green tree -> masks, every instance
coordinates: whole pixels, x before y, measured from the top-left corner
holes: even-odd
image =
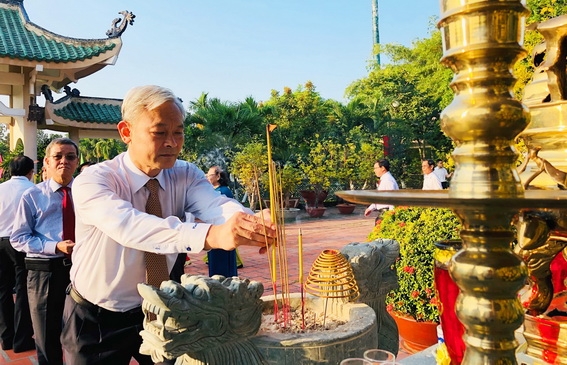
[[[234,156],[231,167],[232,167],[232,172],[239,182],[244,188],[249,200],[249,205],[251,209],[255,209],[259,193],[261,178],[268,170],[267,151],[265,145],[259,142],[249,142],[238,152]]]
[[[281,95],[273,89],[271,97],[262,108],[267,108],[264,112],[266,123],[278,125],[277,133],[273,133],[272,144],[273,160],[283,162],[296,161],[309,154],[309,146],[313,142],[324,138],[328,130],[329,115],[332,105],[326,102],[315,89],[314,85],[308,81],[304,87],[299,87],[296,91],[292,91],[289,87],[285,87]]]
[[[210,161],[206,158],[207,164],[225,165],[232,152],[238,150],[237,146],[242,145],[264,134],[264,122],[261,109],[256,101],[251,97],[246,98],[244,102],[236,103],[222,101],[217,98],[210,98],[204,92],[198,99],[190,103],[190,113],[186,119],[184,152],[200,156],[215,153],[221,161]],[[204,169],[211,166],[200,166]]]
[[[380,47],[380,51],[391,59],[391,63],[381,66],[374,64],[367,77],[356,81],[347,88],[346,95],[353,99],[357,98],[374,113],[374,131],[381,136],[388,136],[391,147],[387,154],[388,159],[395,160],[399,170],[405,174],[414,169],[413,162],[418,161],[422,158],[435,158],[440,155],[444,156],[453,148],[451,140],[442,132],[439,120],[440,113],[452,100],[453,94],[449,87],[453,73],[439,63],[442,53],[441,35],[439,31],[432,30],[429,38],[421,39],[414,42],[411,48],[399,45],[389,44]]]
[[[122,152],[126,151],[127,147],[121,140],[111,138],[103,139],[84,138],[79,141],[79,148],[81,155],[81,160],[86,161],[92,161],[99,162],[111,159],[115,157]]]

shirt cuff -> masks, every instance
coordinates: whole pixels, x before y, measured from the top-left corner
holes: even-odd
[[[183,227],[181,233],[181,243],[184,248],[184,252],[189,253],[198,253],[204,249],[205,239],[212,224],[204,223],[188,222],[183,224]]]
[[[56,249],[57,245],[58,242],[54,241],[46,241],[44,247],[43,252],[42,252],[39,254],[54,255],[60,254],[62,253],[58,253]]]

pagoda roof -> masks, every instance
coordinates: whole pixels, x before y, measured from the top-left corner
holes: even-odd
[[[69,128],[78,128],[84,131],[90,130],[109,131],[116,132],[117,137],[117,125],[121,118],[121,111],[122,99],[117,99],[79,96],[78,91],[74,90],[66,96],[56,101],[46,100],[45,107],[45,119],[38,122],[38,127],[43,127],[54,130],[63,131],[68,131]]]
[[[48,84],[53,90],[58,90],[71,82],[75,82],[107,66],[115,63],[122,45],[121,35],[126,28],[128,23],[133,24],[134,15],[126,11],[121,12],[123,19],[117,18],[112,21],[111,28],[107,33],[108,38],[100,39],[81,39],[62,36],[49,31],[31,22],[28,17],[23,5],[23,0],[0,0],[0,64],[28,67],[34,67],[37,72],[36,77],[38,85]]]

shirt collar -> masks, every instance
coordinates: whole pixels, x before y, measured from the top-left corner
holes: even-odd
[[[63,186],[61,185],[52,179],[48,179],[46,182],[51,190],[54,192],[61,188]],[[72,188],[72,183],[73,185],[74,177],[67,186],[67,187]]]
[[[124,162],[126,169],[127,174],[131,185],[132,191],[136,192],[140,190],[151,178],[135,166],[129,155],[129,151],[124,154]],[[163,189],[165,185],[163,170],[161,170],[158,175],[154,178],[158,180],[161,188]]]
[[[32,182],[30,181],[32,180],[30,180],[25,176],[12,176],[11,179],[14,180],[24,180]]]

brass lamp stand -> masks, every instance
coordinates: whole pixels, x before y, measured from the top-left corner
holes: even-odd
[[[528,109],[512,97],[511,89],[515,81],[511,71],[514,64],[525,52],[522,47],[524,18],[528,13],[521,0],[440,0],[441,18],[439,24],[442,34],[444,55],[441,61],[456,73],[451,85],[456,97],[441,115],[441,128],[457,145],[453,153],[456,166],[449,191],[402,190],[389,192],[367,191],[345,191],[337,193],[343,199],[361,204],[384,203],[452,208],[462,221],[463,227],[461,234],[463,249],[453,257],[450,272],[461,291],[456,304],[457,315],[466,328],[464,339],[467,347],[462,364],[517,364],[515,350],[518,345],[513,332],[523,324],[524,311],[517,296],[526,279],[526,265],[510,250],[514,235],[511,225],[512,218],[523,208],[559,208],[567,206],[567,192],[524,190],[515,166],[517,156],[512,141],[529,125]]]

